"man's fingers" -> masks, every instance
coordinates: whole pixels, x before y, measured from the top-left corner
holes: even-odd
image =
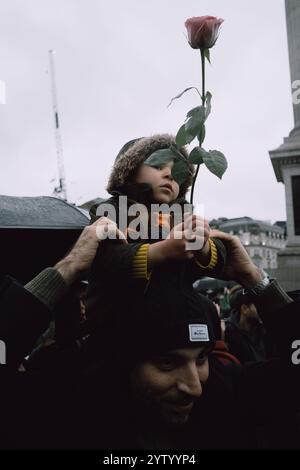
[[[108,238],[111,239],[117,239],[121,241],[123,242],[121,243],[127,243],[126,237],[125,237],[124,233],[120,230],[118,228],[115,222],[106,217],[102,217],[96,221],[93,225],[95,226],[96,230],[97,238],[100,240],[104,240]]]
[[[112,239],[116,239],[116,226],[115,226],[112,224],[100,224],[96,226],[96,233],[99,240],[104,240],[108,238]]]
[[[228,246],[229,252],[230,253],[233,251],[237,251],[241,254],[239,255],[245,256],[250,259],[247,250],[246,250],[238,236],[235,236],[221,231],[216,229],[214,229],[210,232],[210,236],[218,238],[224,242]]]
[[[123,243],[128,244],[128,242],[125,235],[121,230],[117,228],[117,230],[116,235],[118,240]]]
[[[220,239],[228,240],[228,241],[232,240],[233,236],[232,235],[221,231],[217,229],[211,229],[210,234],[211,237],[222,238]]]
[[[106,217],[102,217],[100,218],[93,224],[98,225],[110,225],[112,224],[116,226],[116,223],[110,219]]]
[[[220,239],[226,242],[230,243],[235,246],[238,246],[243,247],[242,243],[239,238],[239,237],[221,231],[216,229],[214,229],[210,231],[210,237],[215,237]]]

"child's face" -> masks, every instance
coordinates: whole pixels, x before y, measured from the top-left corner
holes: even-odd
[[[153,191],[154,198],[154,202],[159,203],[169,203],[173,201],[178,197],[179,191],[179,185],[172,177],[171,171],[172,173],[173,162],[171,161],[160,167],[155,167],[144,164],[144,163],[139,166],[134,180],[135,183],[147,183],[151,184]]]

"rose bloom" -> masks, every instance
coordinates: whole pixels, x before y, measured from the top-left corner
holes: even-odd
[[[219,27],[223,23],[223,19],[210,16],[203,16],[197,17],[190,18],[186,20],[185,25],[187,29],[188,35],[188,40],[191,47],[195,49],[200,49],[211,48],[215,43],[218,37]]]

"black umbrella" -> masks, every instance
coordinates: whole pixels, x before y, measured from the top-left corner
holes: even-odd
[[[60,199],[46,196],[38,197],[16,197],[0,195],[0,273],[8,274],[25,283],[47,266],[52,266],[68,252],[85,226],[89,224],[88,216],[80,209]]]
[[[203,277],[195,282],[194,284],[194,288],[198,291],[215,290],[222,289],[226,287],[230,288],[231,287],[237,283],[234,281],[224,281],[224,280],[207,277]]]

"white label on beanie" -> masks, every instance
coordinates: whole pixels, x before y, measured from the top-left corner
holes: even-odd
[[[190,324],[189,327],[189,337],[191,342],[197,342],[195,341],[202,342],[209,341],[208,329],[206,324]]]

